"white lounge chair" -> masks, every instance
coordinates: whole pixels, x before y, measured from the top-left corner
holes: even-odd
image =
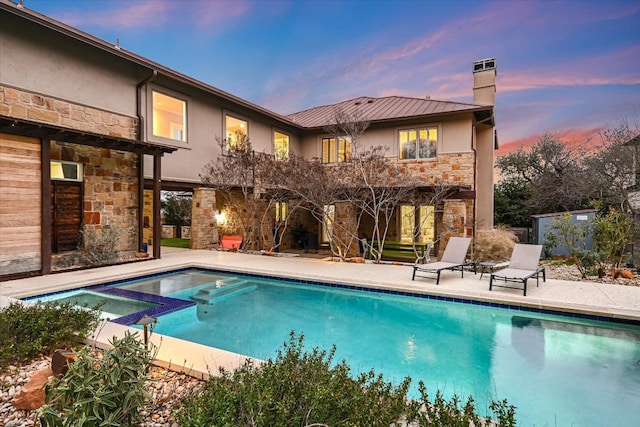
[[[439,262],[431,262],[424,264],[414,264],[413,269],[412,281],[417,277],[434,278],[416,273],[436,274],[436,284],[439,284],[440,275],[443,270],[460,270],[463,278],[464,268],[467,264],[465,261],[466,255],[471,243],[471,238],[455,237],[451,237]]]
[[[508,267],[491,273],[489,290],[492,290],[493,286],[500,287],[520,289],[519,287],[507,286],[507,282],[523,283],[523,295],[526,296],[527,286],[528,279],[535,277],[537,286],[539,285],[539,277],[542,273],[543,281],[547,281],[544,267],[539,267],[539,263],[542,250],[542,245],[521,244],[515,244]],[[494,284],[494,280],[504,280],[505,285]]]

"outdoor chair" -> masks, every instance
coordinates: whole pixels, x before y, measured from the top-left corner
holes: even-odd
[[[521,289],[517,287],[505,285],[507,282],[523,284],[523,296],[526,296],[527,288],[527,281],[531,278],[536,277],[536,286],[539,286],[539,277],[542,273],[543,281],[547,281],[544,267],[540,267],[539,263],[542,251],[542,245],[520,244],[515,244],[508,267],[491,273],[489,290],[491,291],[494,286],[499,287]],[[504,280],[504,285],[497,284],[494,282]]]
[[[417,273],[424,273],[432,275],[436,274],[436,284],[439,284],[441,272],[445,270],[460,270],[463,278],[464,272],[464,268],[469,264],[465,262],[466,255],[471,243],[471,238],[451,237],[448,242],[440,261],[436,262],[429,262],[424,264],[414,263],[413,270],[412,281],[417,277],[434,278],[431,276],[427,276]]]

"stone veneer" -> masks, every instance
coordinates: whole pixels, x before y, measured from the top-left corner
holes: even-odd
[[[196,188],[193,193],[190,249],[210,249],[214,248],[219,240],[218,227],[214,216],[216,209],[216,191],[210,188]]]
[[[0,85],[0,115],[44,123],[121,138],[136,139],[138,120],[134,117],[114,113],[87,106],[72,103],[56,98],[28,92],[5,86]]]
[[[116,229],[119,234],[118,252],[134,252],[138,250],[137,236],[138,222],[138,155],[134,153],[80,145],[56,141],[51,142],[51,159],[82,163],[84,172],[83,187],[83,223],[85,227],[92,227],[97,230],[101,230],[104,226],[108,225]]]
[[[400,167],[409,169],[418,179],[418,180],[426,185],[450,185],[465,186],[474,189],[474,167],[475,165],[473,153],[455,153],[451,154],[439,154],[435,160],[403,161]]]

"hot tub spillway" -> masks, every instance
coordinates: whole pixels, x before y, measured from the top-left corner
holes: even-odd
[[[220,280],[219,280],[214,284],[200,289],[198,293],[190,297],[194,301],[199,304],[210,304],[248,292],[255,290],[257,286],[246,281],[247,280],[236,277],[232,277]]]

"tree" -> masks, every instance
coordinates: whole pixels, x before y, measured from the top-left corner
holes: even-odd
[[[530,215],[530,211],[527,205],[528,201],[531,196],[531,184],[523,179],[514,178],[510,180],[504,180],[495,185],[494,200],[495,211],[494,216],[494,223],[506,225],[513,227],[529,227],[531,222]]]
[[[638,213],[637,208],[630,200],[630,189],[635,189],[637,184],[636,170],[639,152],[639,147],[625,145],[625,143],[640,133],[640,125],[631,126],[626,118],[620,122],[617,127],[600,132],[600,140],[593,155],[586,160],[586,166],[589,170],[593,185],[598,191],[597,197],[605,205],[613,205],[624,212],[628,212],[634,214]]]
[[[516,181],[515,187],[529,188],[530,194],[526,204],[530,214],[570,211],[589,207],[593,198],[596,193],[588,170],[585,166],[584,159],[585,148],[584,144],[572,147],[551,133],[545,133],[529,151],[521,148],[497,159],[497,165],[500,170],[503,181]]]
[[[178,237],[181,237],[181,227],[187,225],[191,225],[191,217],[192,199],[191,194],[186,193],[164,192],[165,198],[161,202],[162,211],[165,224],[177,225],[177,229]]]
[[[260,161],[262,157],[259,153],[255,153],[247,136],[242,132],[238,132],[228,140],[215,136],[222,154],[214,161],[208,162],[204,167],[200,177],[203,183],[216,188],[216,195],[222,196],[234,217],[234,221],[238,226],[243,237],[243,247],[255,248],[258,241],[259,219],[258,208],[258,198],[255,192],[257,169],[260,165]]]

